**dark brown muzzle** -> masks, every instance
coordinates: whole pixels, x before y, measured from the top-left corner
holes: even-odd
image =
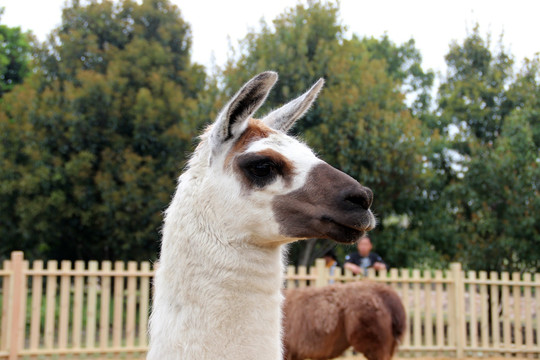
[[[359,239],[365,232],[374,228],[375,224],[375,218],[369,209],[373,200],[373,192],[368,188],[363,186],[350,176],[336,169],[325,163],[321,163],[313,168],[309,174],[306,183],[302,188],[275,198],[273,204],[274,215],[279,224],[283,235],[298,238],[308,238],[313,237],[328,238],[340,242],[350,243]]]
[[[373,201],[373,194],[371,189],[361,185],[355,181],[357,183],[351,185],[350,187],[343,191],[342,199],[338,199],[339,203],[350,206],[353,211],[359,207],[364,210],[368,210],[371,206]]]

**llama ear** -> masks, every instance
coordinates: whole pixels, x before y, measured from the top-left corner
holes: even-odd
[[[321,78],[306,92],[302,95],[294,100],[291,101],[285,105],[273,111],[264,118],[262,120],[270,127],[274,129],[286,132],[292,127],[296,120],[305,114],[318,95],[324,83],[324,79]]]
[[[274,72],[268,71],[259,74],[250,80],[236,93],[225,107],[221,111],[211,131],[210,136],[212,147],[215,151],[222,143],[239,136],[246,128],[249,119],[262,104],[265,100],[270,90],[277,80],[279,76]]]

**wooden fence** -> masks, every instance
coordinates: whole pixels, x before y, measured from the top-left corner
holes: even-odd
[[[56,261],[28,263],[21,252],[14,252],[0,270],[0,360],[67,358],[82,357],[91,358],[143,358],[147,348],[147,327],[151,298],[151,281],[154,271],[150,263],[122,262],[61,262],[60,267]],[[399,357],[502,357],[539,358],[540,274],[535,274],[470,272],[464,273],[457,262],[448,270],[425,271],[404,269],[368,273],[367,277],[375,281],[386,282],[395,288],[402,298],[408,314],[408,331],[399,351]],[[329,283],[362,280],[350,273],[331,275],[322,260],[317,260],[315,267],[288,267],[285,287],[323,286]]]

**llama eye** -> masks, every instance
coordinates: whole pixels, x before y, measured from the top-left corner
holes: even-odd
[[[250,188],[261,189],[275,181],[282,173],[281,166],[268,156],[262,156],[258,154],[247,154],[240,156],[237,160],[237,164],[242,173],[245,180],[245,184]]]
[[[252,175],[259,178],[263,178],[268,176],[272,174],[275,167],[273,163],[266,161],[264,162],[258,162],[250,165],[247,169]]]

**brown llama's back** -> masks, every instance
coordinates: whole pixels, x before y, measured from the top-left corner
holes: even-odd
[[[350,345],[371,360],[386,360],[391,358],[404,334],[406,326],[406,314],[400,299],[392,288],[383,284],[366,281],[345,284],[339,284],[318,288],[293,289],[285,291],[284,316],[284,335],[285,359],[295,360],[309,358],[315,360],[329,359],[340,356]]]

